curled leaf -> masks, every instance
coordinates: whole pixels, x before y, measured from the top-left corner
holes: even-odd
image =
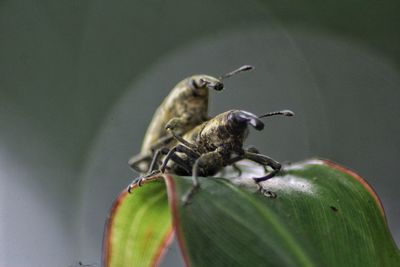
[[[131,266],[138,267],[157,266],[162,256],[165,249],[171,241],[173,234],[171,219],[171,213],[168,206],[167,195],[164,181],[157,179],[144,182],[143,186],[139,188],[134,188],[132,194],[128,194],[126,190],[121,193],[114,203],[107,221],[103,241],[103,266],[108,267],[127,267]]]
[[[196,193],[189,205],[183,207],[181,199],[192,183],[190,178],[168,176],[167,181],[174,222],[186,264],[190,266],[363,266],[400,266],[400,255],[387,227],[382,207],[377,196],[366,182],[353,172],[331,162],[320,160],[310,160],[303,162],[289,165],[277,176],[262,183],[262,193],[271,192],[275,198],[268,194],[255,193],[239,187],[224,179],[208,178],[201,179],[201,190]],[[246,167],[243,176],[254,177],[259,170]],[[235,181],[247,186],[252,183],[250,179],[240,178]]]

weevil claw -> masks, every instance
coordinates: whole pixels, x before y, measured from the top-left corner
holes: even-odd
[[[263,187],[260,191],[265,197],[275,199],[277,196],[277,194],[273,192],[266,189],[263,189]]]
[[[134,186],[131,184],[128,186],[127,192],[130,194],[132,193],[132,190]]]
[[[161,171],[159,170],[153,170],[153,171],[143,176],[137,178],[129,185],[127,190],[129,194],[130,193],[131,193],[133,188],[134,188],[136,184],[137,186],[141,187],[143,182],[144,181],[153,176],[155,176],[161,174]]]
[[[142,182],[144,179],[144,177],[140,177],[136,179],[129,185],[127,190],[130,195],[132,192],[132,190],[136,185],[140,187],[142,186]]]

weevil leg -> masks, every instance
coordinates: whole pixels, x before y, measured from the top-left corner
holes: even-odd
[[[276,169],[275,169],[266,175],[262,177],[260,177],[252,178],[258,183],[259,183],[263,181],[265,181],[273,177],[280,171],[281,167],[280,167]]]
[[[245,158],[244,157],[243,155],[239,155],[241,156],[237,156],[230,159],[225,163],[225,166],[227,166],[231,165],[232,167],[237,173],[239,177],[242,175],[242,171],[241,168],[235,163],[237,162]]]
[[[184,206],[185,206],[190,203],[190,201],[194,194],[200,187],[198,179],[199,160],[200,162],[201,158],[197,158],[195,162],[192,169],[192,179],[193,183],[191,188],[183,195],[182,200]]]
[[[178,148],[177,152],[181,152],[186,154],[189,158],[194,159],[196,159],[200,157],[201,155],[199,153],[192,149],[183,145],[179,145],[181,144],[177,145],[176,147],[178,147]]]
[[[143,180],[144,180],[146,175],[144,176],[137,177],[139,178],[134,179],[128,187],[127,191],[129,192],[127,193],[131,193],[132,189],[136,186],[142,187],[141,186],[143,185],[141,184]]]
[[[234,157],[228,160],[225,165],[228,166],[228,165],[232,165],[241,160],[245,158],[242,156],[237,156],[235,157]]]
[[[163,155],[167,155],[169,151],[169,149],[165,147],[159,149],[158,148],[154,154],[153,158],[150,165],[148,173],[150,173],[156,169],[157,167],[158,161],[160,160],[160,156]]]
[[[240,167],[235,163],[233,163],[232,166],[232,168],[236,171],[238,176],[240,177],[242,175],[242,171]]]
[[[186,154],[189,158],[193,159],[197,159],[200,155],[189,148],[179,144],[171,149],[168,153],[164,159],[160,169],[161,172],[164,173],[166,168],[169,161],[170,160],[172,160],[183,168],[189,173],[191,172],[191,169],[188,163],[178,156],[177,157],[176,153],[179,152]]]
[[[221,146],[213,151],[202,154],[199,158],[197,158],[193,165],[192,170],[192,176],[193,184],[191,188],[183,195],[182,199],[183,205],[189,204],[191,199],[196,191],[200,190],[200,186],[198,178],[200,167],[203,167],[201,175],[207,176],[217,172],[220,167],[223,166],[224,161],[224,157],[227,151],[225,147]]]
[[[152,158],[154,161],[154,153],[156,153],[158,149],[163,149],[163,147],[169,144],[174,138],[172,135],[168,135],[162,137],[151,147],[149,152],[145,154],[138,154],[130,158],[128,162],[129,166],[134,170],[140,173],[145,173],[152,169],[151,168],[147,168],[145,169],[139,165],[143,163],[148,163],[145,165],[150,166],[151,164]]]
[[[184,145],[189,148],[193,150],[197,149],[196,148],[196,146],[190,143],[184,139],[179,135],[177,134],[172,130],[171,129],[171,133],[176,140]]]
[[[191,173],[191,169],[192,163],[187,159],[183,159],[179,156],[177,154],[173,154],[169,159],[176,163],[176,164],[184,170],[184,174],[180,171],[179,170],[180,175],[190,175]],[[163,172],[160,170],[163,174],[164,173],[166,168],[167,168],[167,164],[165,168],[164,167],[164,172]]]
[[[265,176],[256,178],[252,178],[257,182],[255,183],[259,183],[261,182],[269,179],[276,175],[281,169],[281,165],[280,163],[265,155],[253,153],[251,152],[245,151],[244,158],[251,160],[265,166],[269,166],[274,170]]]
[[[131,191],[134,187],[138,186],[140,187],[142,186],[142,182],[146,180],[147,179],[152,178],[156,178],[156,176],[162,177],[161,175],[161,171],[159,170],[154,170],[150,172],[149,172],[145,175],[139,177],[135,179],[131,183],[128,187],[127,189],[128,193],[131,193]]]
[[[177,118],[172,118],[166,125],[166,130],[170,132],[170,133],[178,142],[195,151],[197,147],[181,137],[176,131],[176,125],[175,125],[177,121],[181,121],[181,119]]]
[[[148,177],[151,175],[144,175],[146,176],[142,176],[138,177],[132,181],[129,185],[127,189],[128,193],[131,193],[132,189],[137,186],[141,187],[142,185],[143,180],[145,180],[147,176]],[[152,173],[152,175],[155,175],[155,173]]]
[[[254,146],[251,145],[247,147],[246,150],[248,152],[259,154],[260,154],[259,150]]]
[[[244,149],[242,154],[237,156],[230,159],[226,162],[226,165],[232,165],[233,168],[238,171],[239,176],[241,176],[242,172],[241,170],[235,163],[241,160],[246,159],[253,161],[263,166],[266,172],[269,170],[265,169],[269,166],[273,168],[274,170],[279,169],[275,172],[270,172],[274,174],[271,177],[275,175],[280,169],[280,164],[274,160],[266,156],[259,153],[258,149],[255,149],[257,148],[251,146],[245,150]],[[269,174],[265,177],[269,177],[268,180],[270,175],[271,174]]]
[[[131,189],[136,185],[138,185],[140,187],[142,183],[142,181],[149,177],[156,175],[156,174],[161,171],[155,169],[161,155],[164,155],[168,153],[169,151],[169,149],[164,147],[159,149],[154,153],[153,158],[151,162],[150,166],[146,174],[141,176],[137,178],[132,182],[128,188],[128,192],[130,193]]]
[[[140,173],[145,173],[149,170],[147,169],[143,169],[143,167],[139,166],[143,163],[148,163],[145,165],[149,166],[150,163],[152,158],[152,154],[150,153],[146,153],[148,154],[138,154],[130,158],[128,162],[129,166],[134,170]]]
[[[157,142],[151,146],[150,150],[154,152],[154,151],[168,145],[174,138],[173,136],[168,134],[169,135],[164,136],[159,138]]]

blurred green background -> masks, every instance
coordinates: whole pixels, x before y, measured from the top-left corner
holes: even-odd
[[[178,81],[197,72],[217,76],[244,64],[254,64],[256,71],[239,75],[226,81],[226,91],[211,93],[210,111],[212,115],[234,108],[244,109],[259,114],[278,109],[289,108],[296,112],[296,118],[270,118],[263,132],[252,132],[248,143],[256,146],[264,153],[281,161],[295,161],[314,156],[328,158],[353,169],[367,179],[382,199],[394,239],[400,243],[400,226],[398,162],[400,155],[400,1],[316,1],[306,0],[254,1],[177,1],[173,0],[127,1],[90,0],[86,1],[38,1],[2,0],[0,4],[0,176],[1,180],[0,247],[0,266],[68,266],[80,260],[84,263],[100,263],[102,231],[107,212],[114,198],[136,174],[128,168],[127,159],[138,151],[149,120],[162,99]],[[163,266],[177,266],[181,264],[177,247],[173,245]]]

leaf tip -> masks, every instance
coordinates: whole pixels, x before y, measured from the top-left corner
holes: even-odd
[[[370,184],[363,178],[355,172],[332,161],[325,159],[321,160],[327,165],[339,171],[347,174],[352,177],[357,181],[368,191],[375,201],[379,208],[383,217],[386,219],[384,208],[382,203],[379,197],[376,192]]]

